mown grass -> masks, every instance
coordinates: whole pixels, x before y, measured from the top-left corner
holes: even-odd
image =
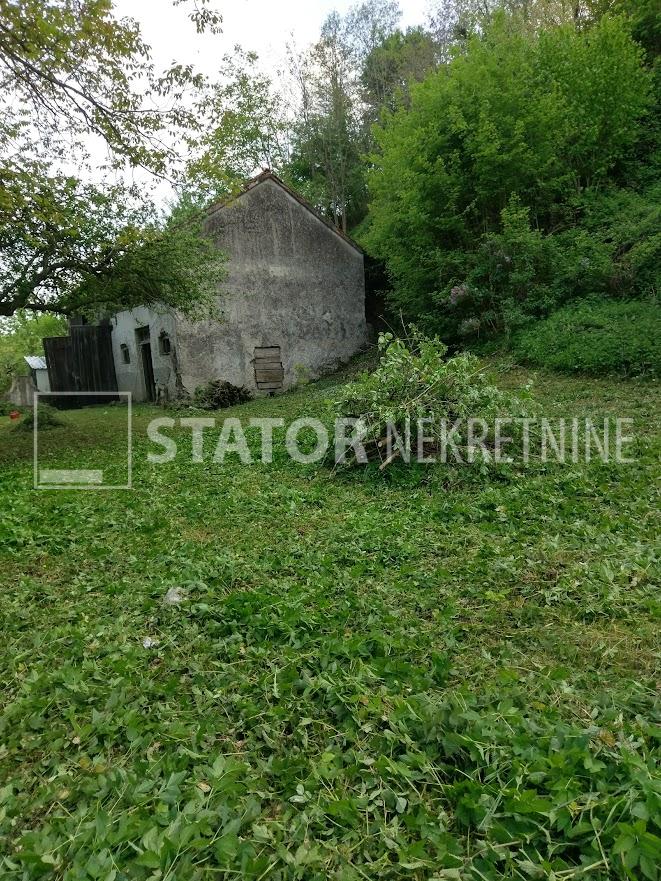
[[[33,491],[31,436],[5,424],[0,428],[2,669],[3,682],[0,724],[0,878],[134,879],[575,878],[656,878],[660,857],[661,791],[657,770],[659,727],[658,466],[658,390],[654,384],[538,375],[535,395],[548,415],[634,417],[634,464],[533,465],[485,478],[461,469],[394,466],[383,476],[371,470],[332,474],[323,467],[291,464],[279,433],[273,465],[214,464],[190,462],[190,430],[176,429],[180,456],[167,466],[147,463],[146,424],[163,411],[139,406],[135,420],[134,490],[122,492]],[[44,432],[40,451],[45,461],[121,469],[123,408],[110,406],[66,413],[65,426]],[[274,399],[251,402],[222,415],[295,417],[317,413],[343,375]],[[516,388],[530,375],[493,362],[499,383]],[[180,590],[184,602],[170,607],[162,600],[172,586]]]

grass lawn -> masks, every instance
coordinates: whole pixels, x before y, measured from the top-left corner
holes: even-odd
[[[372,469],[338,474],[288,461],[280,434],[273,465],[195,464],[190,461],[190,430],[176,429],[181,452],[173,464],[149,465],[146,423],[163,410],[136,407],[133,491],[86,492],[32,490],[32,436],[0,419],[0,581],[2,698],[0,704],[0,878],[133,879],[536,879],[656,879],[661,858],[661,785],[655,763],[659,752],[659,571],[657,567],[660,396],[656,384],[538,376],[534,394],[548,415],[634,417],[636,464],[533,465],[486,479],[463,469],[393,467],[383,476]],[[65,425],[42,433],[42,457],[56,466],[69,449],[86,465],[121,470],[125,410],[116,406],[66,413]],[[316,414],[342,375],[277,398],[252,402],[222,415],[291,417]],[[493,363],[500,384],[517,388],[529,375]],[[178,588],[182,603],[164,604],[169,588]]]

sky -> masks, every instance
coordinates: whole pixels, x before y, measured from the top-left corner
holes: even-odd
[[[154,61],[158,67],[166,66],[175,60],[180,63],[192,63],[202,72],[212,76],[217,69],[218,61],[237,44],[258,54],[264,71],[275,74],[284,62],[286,44],[293,41],[298,47],[302,48],[315,41],[325,18],[333,9],[343,14],[358,0],[218,0],[213,4],[223,15],[223,33],[219,35],[198,35],[186,14],[187,4],[174,8],[170,0],[115,0],[114,4],[117,14],[134,18],[140,23],[143,37],[152,48]],[[403,27],[421,24],[425,21],[429,0],[400,0]]]
[[[303,49],[318,39],[323,21],[333,9],[343,14],[362,0],[250,0],[213,0],[211,5],[223,15],[222,34],[198,34],[187,13],[192,8],[193,0],[175,8],[172,0],[113,0],[116,17],[131,17],[139,23],[143,39],[151,48],[153,61],[157,70],[166,68],[175,61],[181,64],[191,64],[198,71],[215,80],[222,57],[230,53],[235,45],[257,53],[260,67],[273,78],[277,88],[279,72],[285,68],[287,43]],[[423,24],[426,20],[430,0],[399,0],[402,16],[400,24],[402,28]],[[175,194],[168,184],[145,177],[144,183],[153,186],[152,196],[164,208]],[[139,171],[131,174],[130,180],[143,180],[143,175]],[[98,148],[91,147],[94,155]]]

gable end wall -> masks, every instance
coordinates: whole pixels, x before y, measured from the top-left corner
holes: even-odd
[[[208,226],[219,248],[229,255],[228,273],[220,288],[220,304],[224,321],[191,322],[178,317],[177,334],[182,382],[189,392],[210,379],[223,379],[255,391],[253,356],[255,348],[280,346],[284,371],[284,389],[299,381],[302,367],[312,378],[350,358],[368,341],[364,307],[364,274],[363,255],[273,181],[268,178],[210,216]]]

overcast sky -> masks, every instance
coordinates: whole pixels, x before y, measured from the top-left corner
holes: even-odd
[[[272,76],[277,86],[279,80],[278,71],[283,69],[286,57],[286,45],[293,42],[300,50],[318,39],[321,26],[328,14],[334,10],[344,13],[361,0],[250,0],[216,0],[213,4],[223,15],[222,34],[198,34],[187,14],[194,0],[175,8],[171,0],[113,0],[118,17],[128,16],[139,22],[143,38],[152,48],[152,58],[157,69],[162,69],[174,62],[191,65],[214,80],[222,57],[231,52],[235,44],[257,53],[264,71]],[[430,0],[399,0],[402,16],[400,25],[404,28],[425,23]],[[163,206],[175,195],[170,186],[138,171],[130,174],[128,179],[143,182],[153,188],[153,196]],[[91,147],[93,153],[106,148]]]
[[[119,16],[130,16],[140,23],[144,39],[152,46],[154,60],[157,66],[166,66],[174,60],[181,63],[192,63],[203,72],[212,76],[217,69],[218,60],[238,43],[245,49],[256,51],[265,70],[276,72],[284,60],[286,43],[292,40],[302,49],[318,37],[322,22],[334,8],[342,13],[355,4],[357,0],[218,0],[213,4],[223,15],[223,33],[219,35],[198,35],[193,25],[187,18],[186,9],[190,4],[174,8],[169,0],[115,0],[115,7]],[[400,0],[403,27],[424,23],[428,0]]]

